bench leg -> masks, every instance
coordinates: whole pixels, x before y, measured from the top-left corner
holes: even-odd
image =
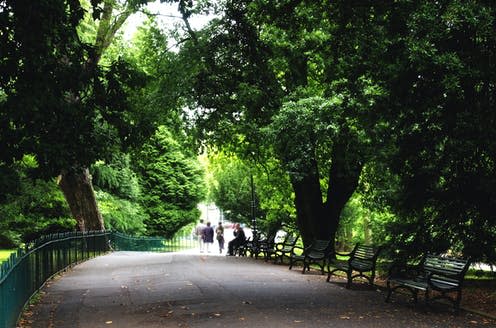
[[[352,275],[352,270],[350,269],[346,272],[347,274],[347,282],[346,287],[348,290],[351,286],[353,278]]]
[[[387,281],[387,291],[388,289],[387,295],[385,301],[385,302],[389,302],[392,292],[391,285],[390,287],[390,283],[391,282]]]
[[[457,314],[459,313],[459,311],[461,300],[461,290],[459,290],[458,292],[457,290],[457,295],[455,300],[454,303],[454,313]]]
[[[418,291],[416,290],[412,290],[412,292],[413,302],[416,303],[418,302]]]
[[[372,271],[372,273],[369,279],[368,279],[371,286],[374,287],[375,273],[375,271]]]
[[[302,275],[303,273],[304,275],[306,268],[308,272],[309,270],[309,265],[311,265],[304,260],[303,262],[303,266]]]

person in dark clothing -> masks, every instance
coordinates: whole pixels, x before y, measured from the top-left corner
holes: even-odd
[[[207,222],[207,224],[205,228],[203,229],[204,243],[205,247],[207,252],[210,253],[210,247],[213,243],[214,239],[214,231],[212,227],[210,222]]]
[[[219,245],[219,253],[223,253],[222,252],[224,248],[224,227],[223,227],[221,222],[219,222],[217,227],[215,231],[217,240]]]
[[[235,237],[235,238],[228,243],[228,254],[226,254],[230,256],[234,255],[234,249],[245,243],[246,239],[245,233],[244,232],[239,223],[236,223],[234,229],[233,233]]]

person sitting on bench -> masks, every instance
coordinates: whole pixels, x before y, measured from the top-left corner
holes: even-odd
[[[234,233],[235,238],[228,243],[228,254],[226,255],[233,256],[234,254],[234,250],[245,243],[246,239],[245,233],[244,232],[239,223],[236,223],[234,227],[233,235]]]

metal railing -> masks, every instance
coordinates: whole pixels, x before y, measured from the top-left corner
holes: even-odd
[[[16,253],[12,254],[8,261],[4,262],[0,269],[0,327],[14,327],[21,311],[28,300],[48,279],[58,272],[72,265],[96,256],[108,251],[110,232],[100,231],[90,231],[88,232],[79,232],[61,233],[44,236],[29,244],[24,248],[18,249]]]
[[[159,237],[149,237],[131,236],[116,232],[113,232],[111,236],[111,245],[113,250],[120,251],[146,251],[169,252],[173,252],[193,248],[197,246],[197,241],[190,235],[177,235],[170,239],[167,239]]]
[[[48,279],[57,273],[73,265],[113,250],[124,251],[148,251],[171,252],[194,247],[197,245],[191,235],[177,236],[171,239],[155,237],[140,237],[130,236],[116,232],[104,231],[90,231],[88,232],[76,232],[52,234],[40,238],[13,253],[7,261],[3,262],[0,268],[0,328],[8,328],[15,327],[19,316],[32,295],[38,291]]]

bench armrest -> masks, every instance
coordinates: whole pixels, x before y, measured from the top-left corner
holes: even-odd
[[[349,256],[347,257],[351,256],[352,252],[344,253],[342,253],[335,251],[333,253],[334,255],[345,256]]]
[[[279,251],[283,249],[287,246],[290,246],[288,245],[283,242],[277,242],[279,243],[275,243],[275,249]]]
[[[351,256],[353,252],[346,253],[342,253],[335,251],[331,252],[330,252],[328,256],[329,261],[334,262],[347,262],[353,258]],[[346,257],[348,257],[345,259],[337,259],[337,256]]]
[[[295,245],[292,250],[291,253],[291,254],[298,255],[300,254],[296,254],[295,251],[296,250],[301,250],[302,252],[302,254],[304,254],[306,250],[305,248],[298,246]]]

